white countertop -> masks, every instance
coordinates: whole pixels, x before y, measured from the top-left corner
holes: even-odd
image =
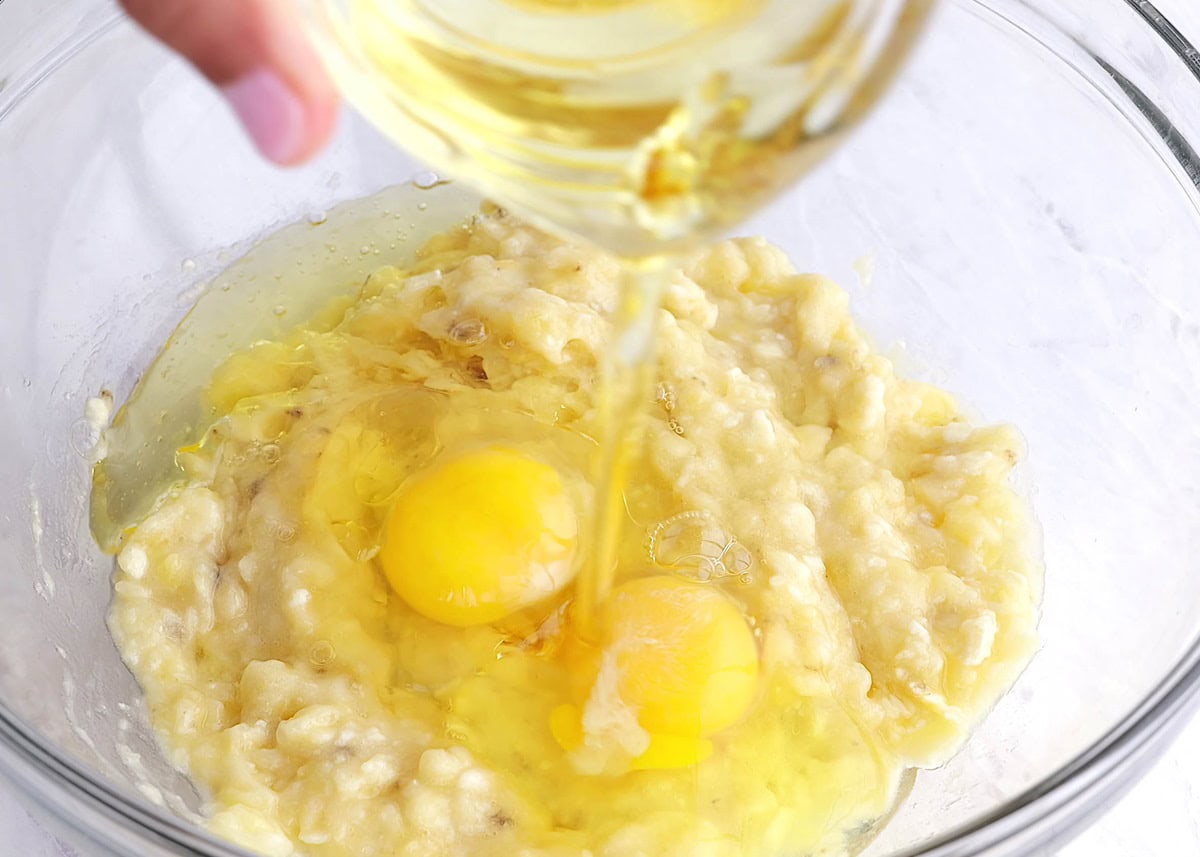
[[[1060,852],[1059,857],[1173,857],[1200,853],[1200,718],[1183,732],[1166,755],[1131,792],[1091,828]],[[34,822],[0,783],[0,830],[4,844],[3,853],[25,857],[86,857],[60,846]],[[1200,41],[1200,5],[1194,0],[1156,0],[1155,5],[1194,41]]]

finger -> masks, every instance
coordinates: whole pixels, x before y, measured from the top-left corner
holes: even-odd
[[[304,162],[325,145],[335,128],[339,107],[338,93],[286,0],[120,0],[130,16],[153,35],[188,59],[199,71],[220,88],[261,152],[273,161],[288,165]]]

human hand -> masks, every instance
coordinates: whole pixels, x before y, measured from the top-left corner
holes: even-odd
[[[128,14],[155,37],[184,56],[222,92],[262,154],[281,165],[296,165],[309,159],[327,143],[335,127],[339,110],[339,94],[305,35],[288,0],[120,0]]]

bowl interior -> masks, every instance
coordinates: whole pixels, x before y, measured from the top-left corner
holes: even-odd
[[[1018,2],[961,0],[949,3],[894,94],[851,142],[805,183],[740,231],[765,235],[788,250],[799,267],[834,275],[850,287],[856,312],[907,372],[950,388],[983,419],[1016,423],[1029,443],[1025,478],[1044,531],[1047,571],[1042,650],[1017,685],[950,765],[918,776],[915,792],[869,854],[885,855],[919,846],[1025,793],[1090,746],[1156,688],[1200,632],[1200,449],[1194,422],[1200,410],[1200,297],[1193,282],[1200,227],[1197,190],[1148,117],[1079,46]],[[260,163],[220,102],[193,74],[94,2],[65,3],[52,14],[5,29],[32,0],[14,0],[0,9],[0,40],[37,37],[47,50],[0,58],[0,445],[0,537],[6,547],[0,597],[0,712],[79,768],[139,802],[194,820],[201,797],[163,760],[105,626],[111,560],[95,549],[87,532],[91,428],[83,418],[86,399],[107,388],[121,401],[205,284],[247,250],[250,238],[408,179],[422,168],[349,114],[331,151],[307,168],[283,173]],[[1125,60],[1150,69],[1175,57],[1114,0],[1096,4],[1109,29],[1096,51],[1138,46]],[[377,210],[353,205],[310,234],[312,241],[354,244],[354,225]],[[1170,98],[1196,98],[1197,82],[1184,79]],[[262,284],[245,276],[226,281],[250,294]]]

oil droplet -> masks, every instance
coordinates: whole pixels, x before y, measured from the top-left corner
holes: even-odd
[[[484,323],[478,319],[470,318],[457,321],[451,327],[449,331],[449,338],[454,342],[461,345],[476,345],[486,340],[487,332]]]
[[[296,528],[287,522],[279,521],[273,521],[268,526],[268,531],[272,538],[281,543],[287,544],[292,542],[295,538],[297,533]]]
[[[663,520],[651,531],[648,550],[651,561],[663,568],[687,579],[704,582],[734,577],[748,582],[753,565],[753,558],[749,551],[709,513],[704,511],[687,511]]]
[[[419,189],[426,190],[436,187],[442,182],[437,173],[430,171],[423,171],[415,176],[412,181],[413,185]]]
[[[310,213],[307,218],[310,225],[317,226],[324,224],[328,218],[328,213],[324,210],[317,210]]]
[[[322,640],[315,643],[311,648],[309,654],[309,659],[312,664],[319,667],[328,665],[336,659],[336,651],[333,645],[329,641]]]
[[[79,419],[73,423],[68,433],[68,443],[79,457],[87,459],[97,439],[97,433],[94,427],[84,419]]]
[[[877,259],[875,253],[871,252],[860,257],[852,263],[852,267],[858,278],[861,286],[865,289],[871,287],[874,277],[877,264]]]

